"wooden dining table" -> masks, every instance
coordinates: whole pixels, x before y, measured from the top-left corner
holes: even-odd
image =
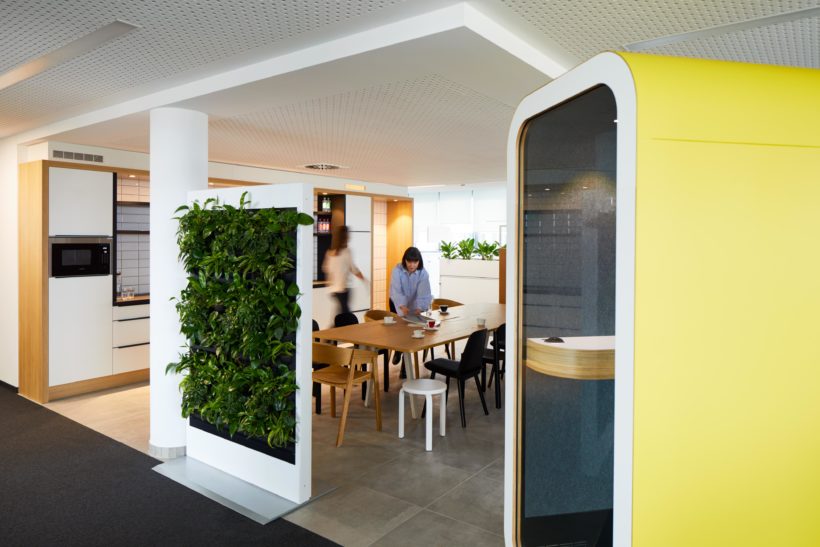
[[[401,318],[391,325],[380,321],[374,321],[316,331],[313,336],[323,341],[332,341],[349,343],[363,347],[396,351],[402,354],[408,379],[415,379],[414,364],[418,365],[418,352],[467,338],[478,329],[477,320],[483,317],[487,330],[493,331],[506,322],[506,308],[504,304],[492,303],[478,303],[449,307],[447,314],[438,311],[428,311],[423,314],[435,319],[438,326],[433,330],[429,330],[418,324],[409,322]],[[496,376],[495,390],[496,400],[496,408],[500,408],[501,398],[498,370],[495,370]],[[410,404],[412,417],[417,418],[414,397],[410,396]],[[419,329],[424,329],[424,335],[420,338],[413,337],[413,331]],[[368,387],[368,399],[372,390]],[[494,367],[499,363],[496,357]],[[496,352],[499,344],[495,344]]]

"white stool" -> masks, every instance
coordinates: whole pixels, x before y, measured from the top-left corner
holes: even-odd
[[[437,380],[429,379],[415,379],[405,381],[399,393],[399,438],[404,438],[404,396],[405,392],[411,395],[423,395],[426,399],[426,451],[432,451],[433,395],[440,395],[440,435],[445,437],[446,409],[446,399],[445,394],[447,389],[445,383]]]

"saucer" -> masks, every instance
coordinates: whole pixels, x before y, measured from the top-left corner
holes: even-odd
[[[411,338],[417,339],[421,339],[424,338],[424,335],[417,336],[413,334],[411,334]]]
[[[424,330],[429,331],[436,331],[440,328],[438,327],[424,327]]]
[[[450,313],[449,311],[444,311],[438,310],[438,313],[441,315],[446,315]]]

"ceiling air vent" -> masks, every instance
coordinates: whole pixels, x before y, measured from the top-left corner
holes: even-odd
[[[66,159],[70,160],[92,162],[99,163],[103,163],[104,159],[102,155],[95,155],[86,153],[66,151],[57,150],[53,150],[53,158],[60,159]]]
[[[333,170],[342,168],[342,166],[328,163],[316,163],[314,164],[308,164],[303,166],[304,168],[316,170]]]

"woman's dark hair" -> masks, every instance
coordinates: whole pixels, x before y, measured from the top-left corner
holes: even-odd
[[[335,251],[346,248],[348,243],[348,228],[345,224],[334,228],[332,236],[330,250]]]
[[[406,249],[402,258],[402,266],[407,270],[407,261],[415,261],[419,262],[418,270],[422,270],[424,268],[423,259],[421,254],[419,250],[415,247],[410,247]]]

